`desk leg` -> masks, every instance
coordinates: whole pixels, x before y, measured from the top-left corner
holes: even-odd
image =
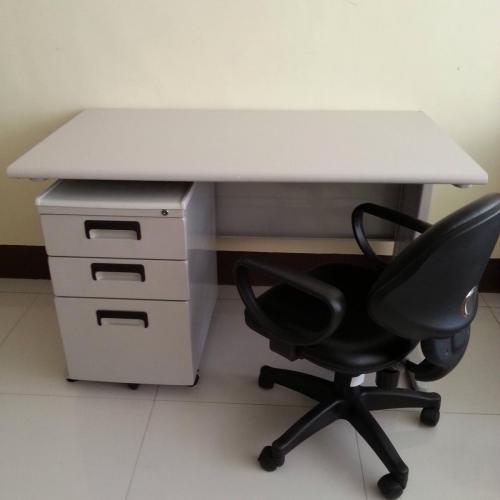
[[[398,209],[407,214],[420,219],[427,220],[430,204],[433,184],[405,184],[401,186],[401,196]],[[414,239],[416,235],[413,231],[398,226],[395,233],[394,256],[402,250]]]
[[[433,184],[415,184],[409,185],[407,184],[402,186],[399,210],[409,215],[426,221],[429,213]],[[398,227],[395,234],[394,251],[394,256],[402,251],[418,234],[405,228]],[[419,347],[418,347],[406,358],[417,364],[421,362],[424,358]],[[425,383],[424,386],[417,385],[416,387],[410,387],[419,390],[425,390]],[[404,371],[406,368],[403,363]],[[410,381],[409,386],[413,385]]]

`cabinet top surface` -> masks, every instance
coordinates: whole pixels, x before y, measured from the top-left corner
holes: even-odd
[[[277,111],[96,109],[81,112],[11,164],[6,173],[11,177],[76,179],[165,181],[318,182],[338,182],[482,184],[488,181],[487,173],[422,112],[414,111]]]
[[[65,180],[56,183],[51,186],[36,199],[36,205],[40,207],[58,207],[89,208],[118,209],[174,209],[182,210],[187,202],[187,195],[191,184],[182,182],[144,182],[122,181],[76,180]]]

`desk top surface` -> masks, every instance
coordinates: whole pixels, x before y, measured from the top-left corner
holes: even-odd
[[[277,182],[416,183],[479,184],[488,182],[487,173],[422,112],[412,111],[284,111],[95,109],[83,111],[11,164],[7,172],[10,177],[81,179],[136,180]]]

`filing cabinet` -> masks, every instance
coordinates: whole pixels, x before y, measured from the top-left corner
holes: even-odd
[[[57,182],[37,198],[36,202],[41,219],[55,295],[55,303],[66,359],[68,379],[146,384],[191,385],[195,380],[216,299],[217,288],[216,277],[214,188],[212,183],[191,183],[63,180]]]

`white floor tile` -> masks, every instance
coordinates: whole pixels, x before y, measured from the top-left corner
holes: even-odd
[[[218,290],[218,299],[231,299],[240,300],[240,298],[236,286],[232,285],[219,285]],[[256,286],[252,288],[257,296],[265,291],[271,287],[268,286]]]
[[[442,409],[446,411],[472,413],[479,413],[500,414],[500,372],[499,368],[500,352],[500,327],[489,308],[480,308],[473,324],[469,344],[463,359],[452,372],[440,380],[427,384],[427,389],[442,394]]]
[[[262,390],[256,383],[261,365],[267,365],[305,372],[331,379],[332,373],[315,366],[307,361],[299,360],[292,362],[270,351],[268,340],[249,329],[244,323],[243,306],[240,301],[230,300],[219,300],[212,323],[200,368],[200,382],[194,388],[184,388],[161,386],[157,398],[163,400],[245,403],[310,405],[312,402],[306,397],[287,389],[277,386],[270,390]]]
[[[84,398],[71,398],[0,395],[0,498],[7,500],[32,500],[39,499],[62,500],[124,500],[152,405],[152,401],[111,400]]]
[[[36,394],[70,396],[92,396],[118,398],[132,398],[153,399],[156,391],[156,386],[142,386],[136,391],[130,391],[125,384],[117,384],[82,382],[68,383],[65,379],[65,361],[54,308],[53,299],[50,295],[39,295],[33,304],[0,348],[0,393],[19,394]]]
[[[496,319],[500,326],[500,307],[497,308],[491,308],[491,310]],[[499,328],[499,332],[500,334],[500,330]]]
[[[20,293],[12,293],[0,292],[0,343],[3,341],[36,298],[37,295]]]
[[[32,293],[49,293],[52,289],[50,280],[24,279],[0,278],[0,292],[8,292],[17,293],[21,292]]]
[[[305,412],[303,408],[164,402],[156,402],[132,483],[128,500],[183,500],[200,499],[209,500],[306,499],[364,499],[363,483],[354,431],[343,421],[337,422],[303,443],[289,454],[283,467],[272,473],[261,470],[256,460],[263,446],[269,444]]]
[[[500,293],[481,293],[480,295],[484,300],[487,305],[491,307],[500,307]]]
[[[478,299],[478,306],[481,307],[487,307],[487,304],[485,300],[484,299],[483,294],[479,294]]]
[[[231,285],[219,285],[218,288],[218,298],[221,299],[238,299],[239,297],[236,287]]]
[[[46,294],[53,294],[53,289],[51,280],[37,280],[40,282],[39,285],[39,293]]]
[[[451,414],[441,414],[441,419],[437,427],[430,428],[419,425],[417,412],[377,412],[376,417],[386,432],[410,470],[408,485],[402,497],[406,500],[442,500],[447,498],[455,500],[468,500],[472,499],[491,500],[500,498],[500,476],[498,472],[498,464],[500,460],[500,416]],[[360,448],[367,493],[369,499],[377,499],[381,498],[376,485],[378,479],[388,472],[361,437],[359,437]]]

